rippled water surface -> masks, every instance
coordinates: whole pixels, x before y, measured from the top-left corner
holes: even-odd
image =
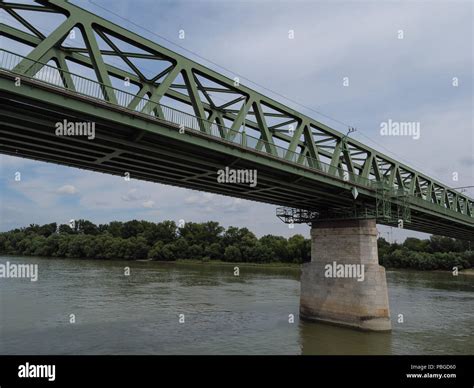
[[[367,333],[331,326],[299,321],[299,269],[240,267],[240,277],[234,276],[234,265],[178,264],[170,263],[74,260],[16,257],[0,257],[0,262],[39,264],[39,278],[36,283],[26,279],[0,279],[0,354],[474,354],[474,276],[462,275],[455,277],[448,273],[429,273],[414,271],[387,271],[393,330],[391,334]],[[131,276],[124,276],[125,266],[131,267]],[[289,314],[294,314],[294,323],[289,323]],[[403,314],[404,323],[398,323],[399,314]],[[70,323],[71,314],[75,315],[75,323]]]

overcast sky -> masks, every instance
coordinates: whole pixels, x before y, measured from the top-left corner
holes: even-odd
[[[321,112],[358,128],[353,137],[453,187],[474,185],[473,84],[473,2],[447,1],[399,2],[323,1],[233,1],[75,0],[72,2],[137,33],[231,77],[240,76],[243,83],[341,131],[347,131],[345,126],[315,112]],[[288,236],[294,233],[310,234],[307,225],[290,229],[276,218],[274,206],[140,181],[125,182],[122,178],[23,159],[1,156],[1,193],[2,199],[0,227],[2,231],[32,223],[66,222],[70,219],[86,218],[98,224],[118,220],[144,219],[157,222],[166,219],[192,221],[216,220],[225,226],[246,226],[260,236],[269,233]],[[420,122],[421,138],[380,135],[380,124],[389,120],[401,122]],[[226,71],[173,45],[159,35],[231,71]],[[424,237],[428,235],[393,229],[393,237],[400,240],[409,235]],[[274,91],[313,109],[307,109],[261,87]],[[14,182],[15,171],[22,172],[22,182]],[[179,30],[185,30],[185,39],[179,39]],[[294,30],[294,39],[289,39],[289,30]],[[349,85],[343,86],[344,77],[348,77]],[[453,77],[458,78],[458,86],[453,86]],[[380,227],[385,238],[388,228]],[[455,171],[460,180],[453,181]],[[467,194],[473,197],[474,192],[468,189]],[[147,27],[147,32],[136,25]]]

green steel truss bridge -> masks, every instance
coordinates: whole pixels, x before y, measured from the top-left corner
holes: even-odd
[[[402,221],[404,228],[474,241],[474,200],[440,182],[264,95],[155,43],[63,0],[36,0],[34,4],[0,2],[2,21],[0,25],[0,153],[123,176],[127,173],[133,178],[279,205],[277,215],[286,222],[311,222],[316,219],[375,218],[379,224],[399,226]],[[258,169],[258,185],[217,183],[217,171],[226,167],[237,169]],[[55,123],[64,122],[95,122],[95,138],[90,140],[83,136],[55,136]],[[48,22],[49,33],[45,34],[37,24],[46,15],[56,23]]]

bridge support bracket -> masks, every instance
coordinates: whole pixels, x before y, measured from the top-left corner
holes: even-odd
[[[391,325],[385,269],[378,264],[376,219],[366,220],[345,220],[313,222],[311,233],[312,242],[311,253],[311,262],[303,265],[301,279],[300,315],[302,319],[346,326],[369,331],[391,331]]]

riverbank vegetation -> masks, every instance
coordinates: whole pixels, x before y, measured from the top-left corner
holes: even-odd
[[[230,227],[226,229],[217,222],[194,223],[190,221],[179,228],[174,221],[165,221],[158,223],[143,221],[114,222],[98,225],[86,220],[77,220],[73,227],[53,223],[40,226],[33,224],[27,227],[0,233],[0,254],[10,254],[70,258],[143,260],[148,259],[164,261],[189,260],[208,262],[213,261],[259,263],[302,263],[310,261],[311,242],[300,234],[287,238],[268,234],[259,238],[247,228]],[[409,237],[401,244],[395,243],[391,244],[379,237],[378,243],[380,263],[387,268],[410,268],[424,270],[444,269],[449,271],[456,265],[459,269],[474,268],[474,252],[470,251],[469,243],[444,237],[432,236],[428,241]]]
[[[456,266],[459,270],[470,268],[474,268],[474,251],[470,250],[469,242],[445,237],[434,236],[429,239],[422,240],[415,238],[407,238],[402,244],[394,243],[390,244],[383,238],[378,238],[378,248],[380,264],[387,268],[409,268],[421,270],[451,270]]]
[[[174,221],[165,221],[158,223],[143,221],[115,222],[105,225],[96,225],[86,220],[77,220],[73,228],[67,225],[48,224],[43,226],[33,225],[0,234],[0,253],[38,256],[61,257],[76,257],[94,259],[115,259],[138,260],[149,259],[165,261],[190,260],[265,263],[271,262],[300,263],[310,260],[310,241],[299,234],[288,239],[278,236],[268,235],[258,238],[247,228],[230,227],[226,229],[217,222],[195,223],[189,222],[179,228]]]

